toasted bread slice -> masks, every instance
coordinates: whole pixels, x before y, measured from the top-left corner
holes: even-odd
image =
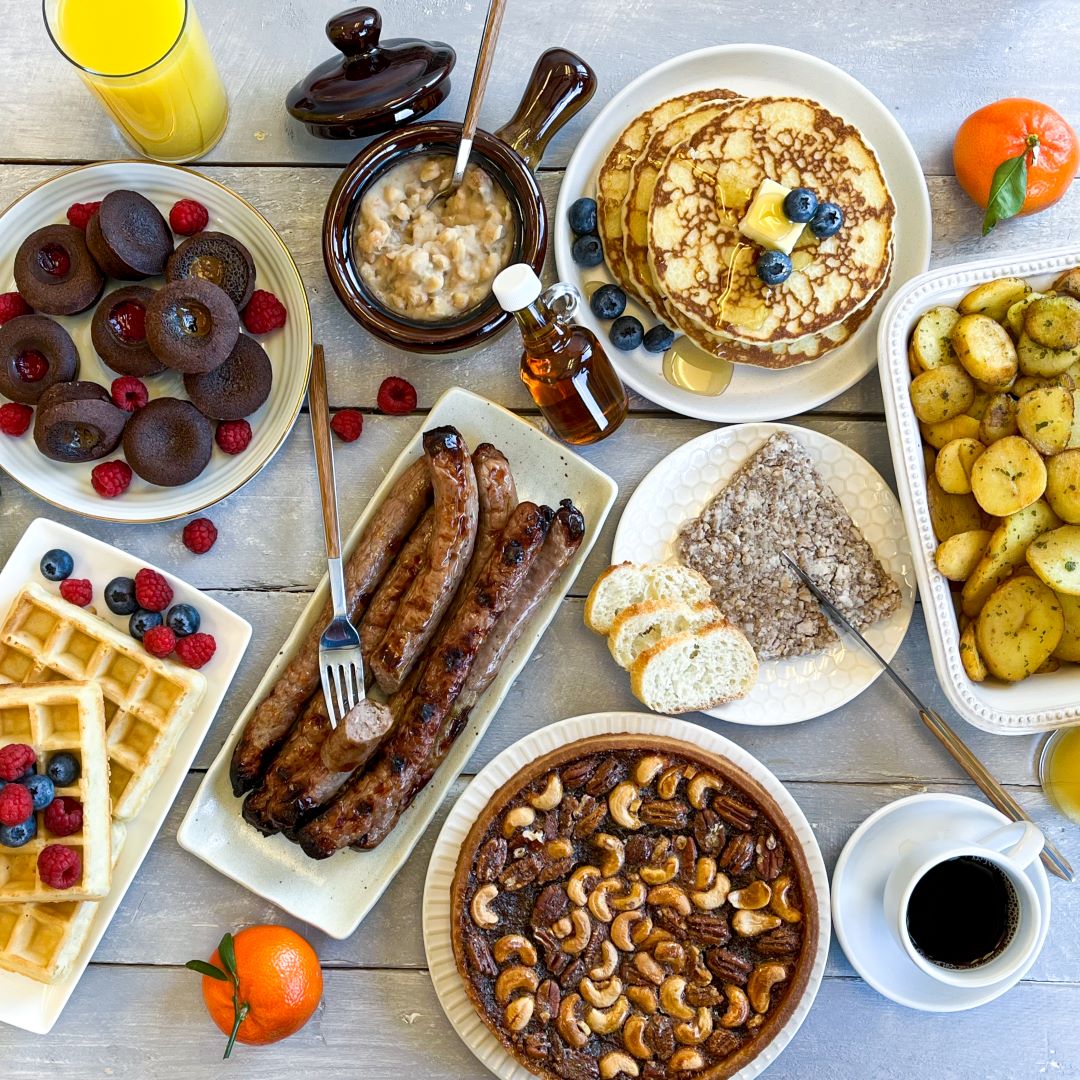
[[[721,611],[709,601],[691,604],[678,600],[647,600],[623,609],[615,618],[608,636],[608,647],[613,657],[621,667],[628,670],[641,652],[662,639],[687,630],[696,630],[723,619]]]
[[[690,604],[709,601],[711,592],[708,581],[696,571],[676,563],[659,563],[637,564],[625,562],[607,568],[596,581],[586,601],[585,612],[585,624],[596,633],[609,634],[617,614],[627,607],[651,599],[680,600]]]

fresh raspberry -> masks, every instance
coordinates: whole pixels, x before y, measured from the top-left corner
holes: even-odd
[[[170,211],[169,220],[172,230],[179,235],[190,236],[205,229],[209,221],[209,215],[207,209],[200,203],[191,199],[182,199],[175,203]]]
[[[70,603],[80,607],[85,607],[90,604],[92,597],[92,583],[86,579],[76,579],[70,577],[61,582],[59,589],[61,596]]]
[[[111,395],[114,403],[120,408],[128,412],[134,412],[146,405],[149,399],[147,387],[141,380],[133,376],[123,376],[114,380],[111,385]]]
[[[7,782],[16,781],[26,774],[37,761],[37,756],[33,748],[26,744],[13,743],[0,748],[0,780]]]
[[[19,436],[25,433],[33,419],[33,409],[28,405],[20,403],[9,402],[0,407],[0,431],[9,436]]]
[[[32,309],[17,291],[0,294],[0,326],[13,318],[31,313]]]
[[[268,291],[256,289],[241,315],[245,327],[251,334],[264,334],[284,326],[287,318],[286,308],[276,296]]]
[[[352,442],[359,438],[363,428],[363,415],[356,409],[344,409],[334,414],[330,425],[333,431],[345,442]]]
[[[405,414],[415,410],[417,403],[417,396],[415,388],[407,381],[398,377],[387,377],[380,385],[377,397],[377,403],[380,410],[388,414]]]
[[[69,889],[78,884],[82,875],[82,862],[80,853],[73,848],[62,845],[53,844],[47,846],[39,853],[37,863],[39,876],[46,885],[56,889]]]
[[[138,605],[145,610],[155,612],[165,611],[173,599],[173,591],[162,574],[148,568],[143,568],[135,575],[135,594]]]
[[[227,421],[219,423],[216,433],[216,441],[218,445],[226,454],[235,455],[240,453],[246,449],[252,439],[252,430],[247,420],[238,420],[236,421]]]
[[[91,201],[83,203],[75,203],[67,209],[67,219],[70,224],[80,229],[85,230],[91,217],[97,212],[101,205],[101,201]]]
[[[35,349],[27,349],[22,351],[15,357],[14,370],[17,377],[22,381],[29,383],[35,383],[44,378],[49,369],[49,363],[45,356],[39,351]]]
[[[33,799],[29,790],[21,784],[9,783],[0,792],[0,824],[11,826],[20,824],[28,820],[33,813]]]
[[[123,494],[128,488],[132,479],[132,471],[125,461],[115,460],[95,465],[91,472],[91,482],[95,491],[104,498],[112,498]]]
[[[182,533],[182,539],[185,546],[195,554],[202,554],[208,552],[213,546],[216,541],[218,534],[217,528],[209,518],[198,518],[186,524]]]
[[[200,632],[176,640],[175,650],[177,655],[186,666],[196,669],[203,667],[213,656],[216,650],[216,641],[212,635]]]
[[[147,631],[144,635],[142,641],[144,648],[152,655],[156,657],[166,657],[173,651],[177,643],[177,639],[174,633],[168,626],[160,625]]]
[[[44,813],[44,823],[46,828],[51,835],[57,837],[64,837],[75,834],[81,829],[83,821],[83,809],[80,801],[70,797],[57,797],[46,809]]]

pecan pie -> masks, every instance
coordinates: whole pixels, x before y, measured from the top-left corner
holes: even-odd
[[[734,1074],[760,1052],[784,1025],[806,988],[818,934],[818,900],[801,846],[774,801],[759,784],[729,762],[678,740],[623,734],[584,739],[533,762],[494,795],[463,843],[452,888],[452,932],[455,957],[467,991],[480,1016],[513,1057],[538,1076],[563,1080],[610,1080],[615,1078],[721,1080]]]

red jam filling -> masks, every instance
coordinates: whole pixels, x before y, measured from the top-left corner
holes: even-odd
[[[145,327],[145,308],[143,304],[134,300],[125,300],[113,308],[109,313],[108,322],[109,327],[113,334],[125,344],[134,345],[140,344],[145,341],[146,336]]]
[[[50,243],[43,246],[38,255],[39,266],[46,274],[58,278],[62,278],[69,272],[71,262],[69,254],[60,244]]]
[[[37,350],[29,349],[18,354],[15,360],[15,372],[19,379],[28,383],[35,383],[44,378],[48,371],[49,365],[45,356]]]

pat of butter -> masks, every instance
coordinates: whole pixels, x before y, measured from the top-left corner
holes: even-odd
[[[802,233],[805,223],[791,222],[784,213],[783,204],[791,189],[767,178],[761,183],[745,215],[739,225],[739,231],[750,240],[766,248],[790,254]]]

